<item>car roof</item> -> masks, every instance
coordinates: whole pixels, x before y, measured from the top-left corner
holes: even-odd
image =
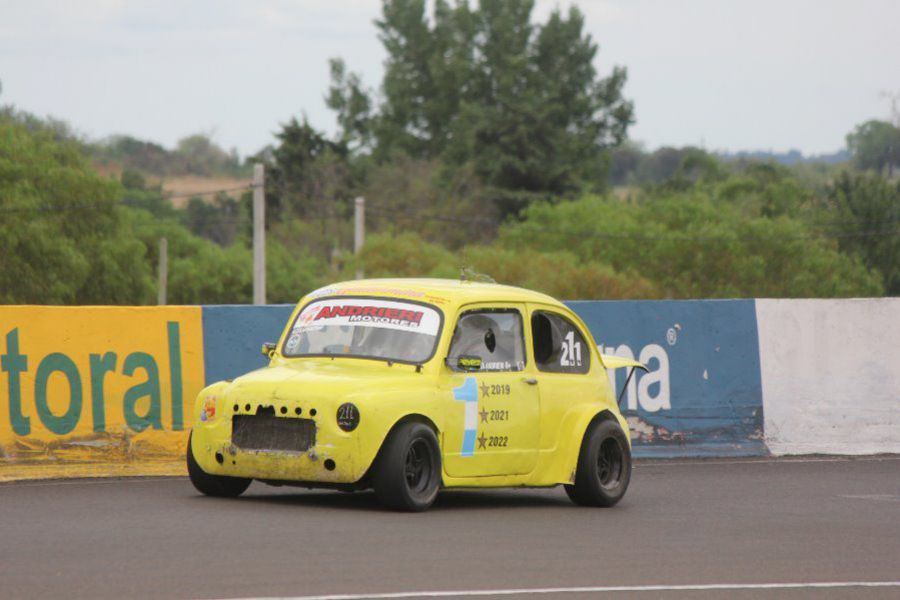
[[[451,304],[456,305],[478,302],[539,302],[563,307],[561,302],[543,293],[512,286],[463,280],[428,278],[387,278],[385,279],[365,279],[340,282],[319,289],[309,294],[306,299],[327,296],[356,295],[371,295],[407,298],[431,303],[439,306]]]

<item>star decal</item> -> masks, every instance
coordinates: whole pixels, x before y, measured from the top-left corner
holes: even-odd
[[[482,409],[479,413],[479,414],[481,418],[481,422],[484,423],[488,422],[488,417],[489,413],[486,409]]]
[[[482,382],[480,386],[483,397],[489,397],[490,395],[490,388],[486,383]]]
[[[479,444],[479,448],[483,448],[486,449],[486,443],[487,439],[485,435],[482,433],[480,437],[477,440]]]

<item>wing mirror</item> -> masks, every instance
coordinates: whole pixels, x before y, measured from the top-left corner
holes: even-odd
[[[276,344],[271,342],[262,343],[261,350],[262,355],[270,359],[274,358],[276,348]]]
[[[450,357],[448,357],[447,362],[454,370],[461,371],[480,371],[482,364],[482,360],[480,357],[471,355],[461,355],[456,358],[455,365]]]

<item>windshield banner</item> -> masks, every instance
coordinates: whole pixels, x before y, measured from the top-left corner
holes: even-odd
[[[353,326],[374,327],[407,331],[436,336],[440,326],[440,316],[435,309],[421,305],[387,300],[358,298],[337,298],[312,303],[303,310],[298,318],[293,331],[297,333],[317,330],[325,326]]]

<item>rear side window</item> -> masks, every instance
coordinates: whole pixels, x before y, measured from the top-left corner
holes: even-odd
[[[576,373],[583,374],[588,372],[590,367],[590,350],[577,327],[565,318],[557,314],[543,311],[536,311],[532,316],[532,323],[533,343],[536,365],[540,371],[559,373]]]

